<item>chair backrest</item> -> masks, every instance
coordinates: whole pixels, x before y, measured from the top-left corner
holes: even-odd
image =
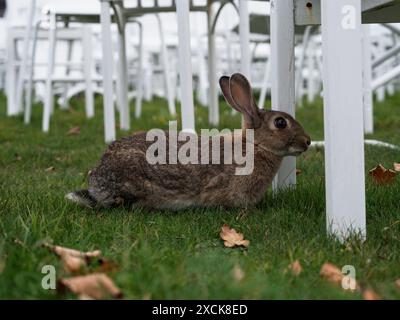
[[[27,17],[29,11],[29,7],[31,3],[31,0],[4,0],[7,8],[4,17],[9,25],[23,26],[26,25]],[[36,12],[37,16],[40,16],[43,7],[49,5],[49,6],[53,5],[58,6],[63,5],[73,7],[75,7],[77,3],[79,6],[79,0],[36,0]],[[90,0],[83,0],[83,3],[81,0],[81,6],[85,6]]]

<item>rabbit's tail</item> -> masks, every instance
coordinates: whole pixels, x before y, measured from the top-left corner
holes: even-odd
[[[65,196],[66,199],[72,202],[85,207],[91,208],[95,208],[98,204],[96,199],[90,194],[89,190],[83,189],[85,190],[80,190],[69,193]]]

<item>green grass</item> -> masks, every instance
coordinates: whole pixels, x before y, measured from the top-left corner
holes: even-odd
[[[101,249],[106,257],[116,261],[119,268],[110,274],[127,298],[183,299],[359,299],[361,294],[346,292],[320,278],[319,269],[327,260],[339,266],[355,265],[357,281],[371,287],[385,299],[399,299],[400,293],[393,282],[400,277],[400,178],[391,186],[375,186],[367,176],[367,204],[368,240],[362,244],[356,237],[342,244],[327,236],[325,231],[324,160],[323,150],[311,150],[297,159],[301,172],[296,190],[282,192],[272,196],[271,191],[255,209],[226,211],[222,209],[190,210],[174,213],[119,208],[97,212],[80,208],[65,201],[64,196],[67,192],[86,186],[86,174],[96,163],[104,150],[101,99],[96,99],[96,118],[91,120],[85,119],[82,97],[72,101],[70,111],[56,110],[51,122],[50,134],[41,133],[41,106],[34,106],[32,125],[24,126],[20,117],[9,118],[5,116],[6,100],[1,96],[0,103],[0,298],[57,299],[68,297],[41,287],[42,265],[56,265],[58,278],[64,275],[59,259],[39,245],[44,241],[84,250]],[[375,105],[376,133],[370,137],[400,145],[400,93],[384,102]],[[164,100],[156,100],[143,106],[144,112],[142,119],[131,121],[135,131],[157,127],[167,128],[169,117]],[[323,139],[322,104],[319,100],[315,105],[308,105],[298,110],[298,118],[314,140]],[[400,162],[400,152],[383,148],[366,146],[366,171],[379,163],[391,168],[393,162]],[[229,249],[224,247],[219,237],[220,228],[225,222],[244,234],[251,242],[248,249]],[[221,127],[239,127],[239,115],[232,116],[224,104],[221,111]],[[298,278],[284,272],[285,267],[297,258],[305,269]],[[197,128],[207,128],[207,109],[196,106]],[[232,270],[238,264],[246,274],[241,282],[234,279]],[[81,126],[81,135],[69,136],[65,134],[73,126]],[[56,169],[51,172],[45,171],[50,165]],[[344,114],[343,121],[351,121]],[[120,137],[127,132],[118,132]]]

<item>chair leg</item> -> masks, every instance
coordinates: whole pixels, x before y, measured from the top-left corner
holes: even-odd
[[[117,90],[118,100],[120,112],[120,126],[121,130],[130,130],[130,116],[128,99],[127,66],[126,47],[125,30],[125,26],[123,22],[122,25],[119,29],[118,36],[118,54],[119,58],[118,61],[118,71],[117,75],[118,79],[117,84]]]
[[[170,72],[168,55],[166,46],[165,42],[164,33],[160,16],[157,14],[156,16],[159,30],[161,46],[161,61],[163,70],[164,84],[166,96],[168,104],[168,107],[170,114],[174,116],[176,113],[175,101],[172,88],[171,87]]]
[[[90,26],[85,26],[83,29],[83,40],[82,38],[83,46],[84,75],[85,77],[85,109],[87,118],[93,118],[95,113],[94,108],[93,80],[92,82],[93,67],[92,56],[93,55],[92,48],[92,32]]]
[[[271,68],[270,63],[271,65],[270,57],[268,57],[266,62],[265,64],[264,77],[262,83],[261,89],[258,106],[261,108],[263,107],[265,103],[266,97],[268,90],[268,86],[270,83],[270,74]]]
[[[53,77],[55,61],[56,39],[56,19],[54,15],[50,15],[49,38],[48,63],[45,87],[46,86],[45,90],[44,109],[42,123],[42,129],[45,133],[49,131],[50,118],[52,111],[54,108],[53,83],[52,79]]]
[[[241,71],[250,81],[251,77],[251,65],[250,44],[250,39],[249,41],[250,33],[249,15],[248,10],[248,0],[239,0],[240,25],[239,28],[240,33],[241,53]]]
[[[196,97],[200,104],[204,106],[207,106],[207,68],[205,65],[205,59],[202,44],[201,30],[199,30],[199,25],[201,25],[197,19],[195,21],[196,29],[196,33],[195,31],[196,36],[197,48],[197,66],[198,80]],[[198,18],[198,16],[194,16],[194,18]]]
[[[25,103],[24,114],[24,122],[25,124],[29,124],[31,120],[32,100],[33,81],[36,56],[36,51],[38,32],[40,25],[40,20],[39,22],[35,24],[33,32],[32,42],[31,53],[31,57],[29,73],[29,77],[27,83],[27,90]]]
[[[315,46],[313,41],[311,40],[309,43],[309,51],[307,54],[307,68],[308,72],[307,85],[307,101],[312,104],[315,100],[316,90],[316,81],[315,72],[317,71],[315,67]]]
[[[66,66],[65,70],[65,74],[67,77],[70,73],[70,68],[68,64],[72,62],[72,58],[73,50],[74,40],[68,40],[67,43],[67,55],[66,60],[67,66]],[[64,110],[68,109],[68,97],[67,99],[68,91],[70,86],[69,83],[65,83],[64,85],[63,83],[63,92],[62,90],[60,109]]]
[[[13,28],[9,28],[7,35],[8,39],[7,50],[7,57],[8,61],[7,66],[7,113],[8,116],[13,116],[18,114],[18,111],[16,107],[15,101],[16,83],[17,79],[16,60],[16,53],[15,40]]]
[[[144,83],[143,87],[144,91],[144,99],[147,101],[151,101],[153,98],[153,91],[152,93],[153,87],[153,72],[152,65],[148,63],[144,69]]]
[[[363,95],[364,117],[364,131],[366,134],[370,134],[374,132],[373,109],[373,98],[371,84],[372,73],[371,60],[371,54],[370,45],[371,47],[369,32],[369,25],[363,25],[363,72]]]
[[[35,16],[36,0],[31,0],[29,8],[28,19],[29,19],[27,24],[23,41],[23,48],[21,65],[17,83],[16,102],[16,106],[19,114],[22,110],[23,106],[23,92],[25,82],[25,78],[28,66],[29,52],[30,41],[32,36],[32,32],[33,28],[32,28]]]
[[[309,43],[310,35],[312,28],[311,26],[307,26],[305,29],[303,36],[302,43],[302,49],[301,54],[299,60],[298,68],[297,77],[295,81],[295,88],[296,102],[300,105],[302,104],[303,88],[303,70],[304,66]]]
[[[280,0],[275,2],[271,9],[271,87],[272,109],[286,112],[294,116],[295,112],[295,81],[294,58],[294,33],[293,0]],[[286,188],[295,186],[296,182],[296,161],[295,157],[285,157],[274,181],[273,186],[274,190]]]
[[[135,117],[138,118],[140,117],[142,111],[143,89],[143,76],[144,78],[143,71],[143,29],[142,25],[138,22],[139,32],[139,44],[138,51],[139,49],[138,62],[137,76],[136,83],[136,98],[135,113]]]
[[[192,71],[190,43],[190,31],[189,8],[189,2],[184,1],[180,1],[176,3],[178,23],[178,37],[179,45],[178,43],[180,61],[179,70],[180,78],[181,100],[181,106],[182,128],[183,131],[195,131],[194,106],[193,96]]]
[[[324,107],[326,202],[327,224],[328,232],[343,240],[353,233],[359,234],[362,238],[366,236],[364,149],[363,124],[362,57],[362,49],[361,0],[321,1],[323,67]],[[344,116],[352,121],[343,121]]]
[[[214,16],[212,5],[214,1],[208,0],[207,5],[207,16],[208,38],[208,67],[209,89],[208,93],[209,95],[208,105],[209,109],[209,123],[213,125],[218,125],[219,121],[219,105],[218,100],[217,77],[217,68],[216,63],[217,57],[215,43],[215,36],[212,28]]]
[[[101,20],[102,42],[102,47],[103,55],[102,59],[103,79],[103,83],[104,93],[103,97],[105,140],[107,142],[112,142],[116,138],[114,105],[113,98],[113,56],[112,47],[111,28],[110,5],[108,1],[101,1]]]

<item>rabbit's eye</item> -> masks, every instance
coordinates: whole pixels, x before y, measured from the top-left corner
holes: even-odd
[[[274,123],[276,128],[281,129],[285,129],[287,126],[287,122],[283,117],[279,117],[275,119]]]

